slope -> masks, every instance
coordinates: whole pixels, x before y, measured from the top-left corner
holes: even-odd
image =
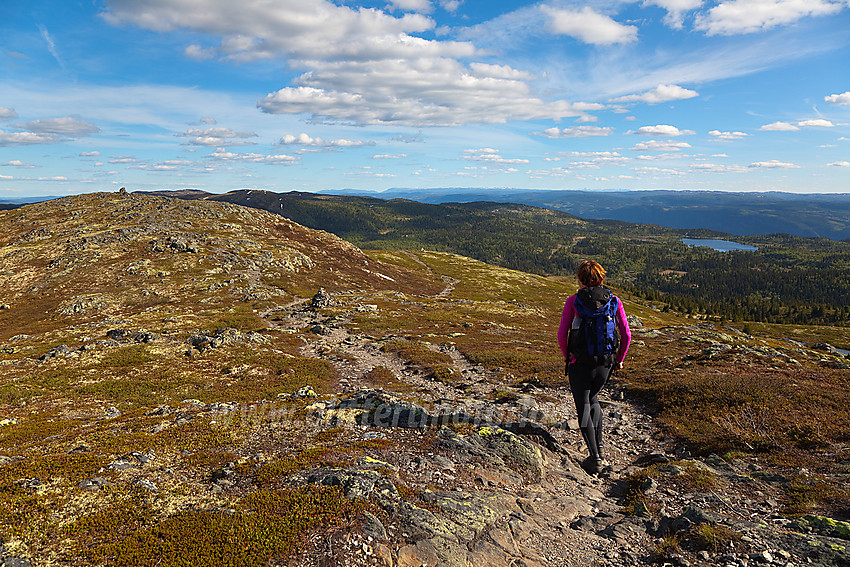
[[[846,498],[839,446],[849,430],[838,409],[846,407],[846,365],[841,357],[804,345],[815,329],[799,328],[796,345],[781,339],[791,330],[766,327],[759,336],[662,313],[621,292],[636,333],[627,371],[616,376],[605,401],[610,469],[595,478],[580,469],[583,449],[554,336],[563,299],[576,289],[571,279],[547,277],[496,267],[445,252],[387,250],[364,253],[326,233],[312,231],[274,215],[223,203],[186,202],[139,195],[100,193],[3,212],[4,303],[0,349],[0,555],[6,564],[81,565],[607,565],[640,565],[652,560],[739,562],[759,554],[824,565],[847,562],[838,524],[816,518],[794,519],[805,512],[840,514]],[[819,406],[800,405],[788,417],[778,411],[817,389]],[[736,386],[743,393],[725,414],[721,403]],[[809,434],[801,427],[827,421],[832,425]],[[715,404],[686,418],[707,399]],[[759,429],[747,428],[755,408]]]

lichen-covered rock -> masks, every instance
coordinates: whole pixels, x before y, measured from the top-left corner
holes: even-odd
[[[799,528],[806,530],[810,530],[815,533],[827,536],[850,540],[850,523],[822,516],[812,515],[806,515],[796,520],[795,525]]]

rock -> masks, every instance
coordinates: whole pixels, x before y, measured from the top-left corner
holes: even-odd
[[[850,522],[845,522],[822,516],[812,515],[805,515],[794,522],[795,526],[804,531],[812,530],[811,532],[821,535],[843,539],[850,540]]]
[[[749,556],[750,559],[758,563],[764,563],[769,564],[773,563],[774,559],[772,555],[769,551],[763,551],[756,553],[750,553]]]
[[[386,530],[383,524],[375,515],[368,511],[362,511],[362,526],[365,534],[379,541],[385,541],[388,539]]]
[[[146,490],[153,492],[158,492],[158,487],[151,481],[147,479],[139,479],[132,482],[132,486],[137,486]]]
[[[322,288],[320,287],[316,294],[312,297],[310,308],[314,310],[332,305],[334,302],[333,298]]]
[[[316,398],[319,396],[312,387],[313,386],[305,385],[292,394],[291,397],[295,399],[312,398]]]
[[[110,407],[105,410],[105,418],[108,419],[113,419],[120,416],[121,412],[116,408],[114,407]]]
[[[637,329],[643,327],[643,321],[636,316],[632,315],[627,315],[627,320],[628,324],[631,329]]]
[[[394,484],[377,471],[323,467],[317,469],[302,471],[290,477],[289,481],[294,484],[312,484],[330,486],[339,486],[346,498],[353,500],[364,500],[372,496],[379,505],[386,509],[395,509],[400,499],[398,492]]]
[[[90,492],[95,492],[105,487],[113,485],[108,480],[98,477],[86,479],[78,483],[77,487]]]
[[[165,404],[166,405],[161,405],[154,409],[145,412],[145,416],[166,416],[170,415],[174,411],[169,405]]]

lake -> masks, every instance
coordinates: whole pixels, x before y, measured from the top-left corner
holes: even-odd
[[[682,238],[681,241],[682,242],[689,246],[698,246],[709,247],[717,251],[756,251],[758,248],[754,246],[742,244],[731,241],[716,239],[700,239]]]

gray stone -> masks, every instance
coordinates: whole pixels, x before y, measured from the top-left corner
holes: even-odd
[[[368,511],[363,511],[362,526],[365,534],[379,541],[385,541],[388,539],[386,530],[383,524],[375,515]]]

